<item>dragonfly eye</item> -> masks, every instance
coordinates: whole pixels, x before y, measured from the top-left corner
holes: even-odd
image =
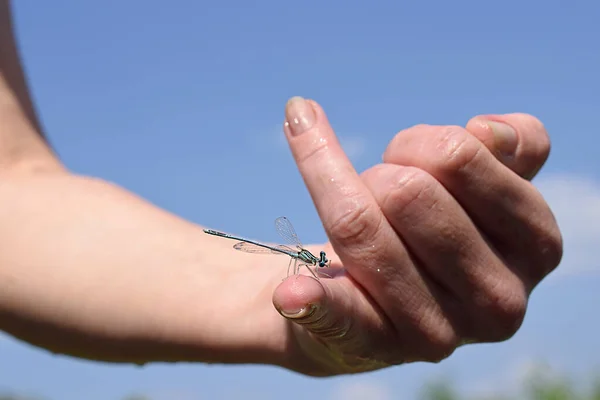
[[[321,267],[325,267],[327,265],[328,261],[328,260],[326,257],[326,253],[323,251],[321,251],[320,254],[319,266]]]

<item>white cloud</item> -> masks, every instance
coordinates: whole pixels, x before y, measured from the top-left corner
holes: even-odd
[[[600,183],[591,179],[575,175],[561,174],[559,175],[548,175],[534,181],[535,186],[539,189],[554,212],[563,236],[564,244],[564,253],[562,263],[551,276],[558,276],[594,273],[600,273],[600,260],[597,255],[598,248],[600,248]]]
[[[344,378],[336,388],[335,388],[330,399],[333,400],[389,400],[393,399],[400,400],[397,395],[393,396],[392,397],[390,388],[382,382],[370,379],[359,378],[358,376]]]

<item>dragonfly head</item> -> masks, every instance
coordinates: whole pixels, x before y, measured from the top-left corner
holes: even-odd
[[[323,250],[322,252],[321,250],[320,255],[319,263],[318,263],[320,267],[324,267],[328,265],[329,261],[326,256],[326,254]]]

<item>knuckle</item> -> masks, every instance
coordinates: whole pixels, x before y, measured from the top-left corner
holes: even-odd
[[[383,155],[383,161],[393,163],[399,161],[408,144],[413,140],[417,132],[428,132],[433,127],[430,125],[422,124],[418,124],[406,129],[397,132],[388,145]]]
[[[520,327],[524,319],[527,307],[528,299],[526,291],[522,283],[517,284],[513,282],[518,279],[513,280],[505,279],[499,279],[496,284],[486,289],[483,295],[483,300],[479,299],[480,311],[487,317],[482,319],[489,322],[481,332],[479,339],[486,342],[496,342],[508,340],[515,334]]]
[[[437,363],[449,357],[459,345],[459,338],[455,329],[447,318],[445,318],[441,310],[432,307],[428,312],[423,312],[419,319],[417,329],[424,342],[422,346],[417,346],[417,348],[421,347],[422,353],[419,358],[429,362]]]
[[[427,349],[423,358],[425,362],[438,363],[444,360],[453,354],[459,343],[454,334],[450,335],[445,335],[438,332],[431,334],[428,337]]]
[[[519,232],[514,235],[518,240],[515,247],[510,250],[517,265],[521,264],[521,269],[530,286],[530,291],[540,281],[557,267],[562,260],[564,248],[562,233],[552,210],[545,202],[539,191],[535,190],[531,208],[525,209],[519,213],[518,217],[523,223],[519,225]]]
[[[348,195],[335,209],[343,211],[331,219],[327,225],[327,230],[332,241],[341,243],[345,246],[352,247],[356,245],[368,243],[374,240],[381,225],[381,214],[377,206],[367,199],[362,195]]]
[[[425,171],[414,167],[402,167],[392,178],[391,189],[384,193],[381,204],[387,214],[389,211],[407,210],[420,199],[434,197],[430,195],[435,189],[437,182],[432,176]]]
[[[433,156],[429,158],[430,162],[434,163],[434,169],[445,174],[456,174],[468,169],[479,161],[480,156],[483,145],[463,128],[458,126],[448,126],[440,129],[433,142]]]
[[[390,165],[386,164],[377,164],[361,172],[359,175],[362,181],[368,185],[373,186],[374,183],[378,182],[384,178],[389,170]]]
[[[547,228],[545,233],[541,235],[538,241],[538,250],[541,257],[541,276],[534,277],[534,281],[539,281],[555,269],[561,262],[563,255],[563,238],[559,228],[554,222],[551,227]]]

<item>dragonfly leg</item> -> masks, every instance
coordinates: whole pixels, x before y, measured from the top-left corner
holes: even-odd
[[[287,274],[288,278],[290,275],[290,269],[292,268],[292,264],[294,265],[293,269],[295,274],[296,268],[297,259],[295,258],[290,258],[290,261],[288,265]]]
[[[311,273],[318,281],[319,279],[318,277],[315,273],[310,267],[308,264],[303,264]],[[298,269],[298,271],[299,273],[299,269],[301,266]]]
[[[299,262],[298,261],[295,265],[295,275],[299,275],[300,274],[300,270],[303,264]]]
[[[317,274],[319,274],[331,279],[333,277],[328,274],[324,272],[320,271],[317,268]]]

